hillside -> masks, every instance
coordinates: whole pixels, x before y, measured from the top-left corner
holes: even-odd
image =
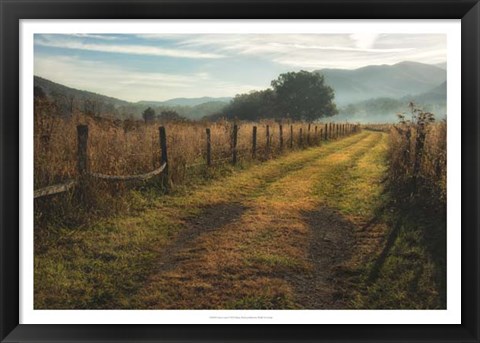
[[[404,97],[407,99],[410,98],[417,103],[426,105],[429,104],[437,104],[441,105],[446,106],[447,92],[447,83],[443,81],[443,83],[433,88],[426,92],[417,95]]]
[[[122,100],[116,98],[103,95],[92,92],[71,88],[58,83],[56,83],[38,76],[34,76],[34,87],[40,87],[44,91],[47,96],[55,97],[61,95],[69,98],[84,99],[88,99],[112,104],[116,106],[128,105],[130,103],[128,101]]]
[[[394,65],[374,65],[352,70],[336,69],[324,69],[316,71],[325,76],[326,83],[330,85],[335,91],[335,99],[338,105],[342,106],[370,99],[376,97],[399,99],[410,94],[419,94],[427,92],[446,81],[446,70],[432,65],[413,62],[402,62]]]
[[[84,112],[90,111],[93,114],[101,116],[112,116],[122,119],[133,117],[134,118],[140,119],[143,111],[148,107],[152,107],[158,115],[165,110],[174,110],[180,115],[188,119],[197,120],[217,112],[221,110],[228,102],[231,98],[224,97],[220,98],[205,97],[199,98],[177,98],[164,101],[147,101],[131,102],[87,91],[71,88],[34,75],[34,87],[41,90],[46,96],[55,101],[57,105],[59,113],[65,115],[70,113],[74,109]]]

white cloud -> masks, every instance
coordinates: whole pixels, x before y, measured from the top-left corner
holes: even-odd
[[[355,33],[353,34],[241,34],[169,35],[153,35],[148,37],[152,39],[169,39],[175,41],[178,46],[182,47],[202,49],[223,54],[252,56],[256,58],[272,61],[286,66],[299,68],[314,69],[329,67],[351,69],[373,64],[392,64],[407,60],[429,63],[435,63],[446,60],[446,42],[445,35],[435,34],[388,34],[366,33]]]
[[[95,51],[102,52],[116,53],[142,55],[161,56],[181,58],[202,59],[215,59],[225,57],[219,54],[183,49],[173,49],[154,46],[142,45],[124,45],[102,44],[87,43],[73,39],[62,39],[64,38],[50,39],[44,36],[43,36],[36,39],[35,44],[41,46],[71,49]]]
[[[93,34],[79,33],[77,34],[72,34],[71,36],[75,37],[84,38],[91,38],[95,39],[104,40],[110,41],[122,39],[118,36],[116,36],[101,34]]]
[[[350,36],[355,42],[356,47],[362,49],[371,49],[373,46],[379,35],[378,33],[355,33],[350,35]]]

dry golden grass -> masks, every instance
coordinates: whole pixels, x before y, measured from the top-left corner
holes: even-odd
[[[161,159],[159,132],[159,126],[164,125],[166,129],[168,157],[169,185],[184,185],[206,177],[210,178],[232,161],[232,130],[234,123],[225,121],[215,122],[186,122],[146,123],[142,121],[127,120],[123,121],[105,118],[87,116],[77,112],[68,118],[50,115],[53,111],[50,103],[37,99],[35,105],[34,170],[34,187],[37,189],[77,178],[77,125],[88,125],[88,162],[90,172],[112,175],[131,175],[147,173],[159,167]],[[52,217],[58,220],[65,216],[69,225],[95,213],[107,215],[126,210],[135,206],[123,195],[131,189],[132,184],[144,187],[149,183],[160,190],[158,177],[150,182],[132,183],[92,180],[83,195],[83,203],[79,203],[73,193],[36,200],[36,218],[48,221]],[[237,152],[239,164],[253,162],[252,153],[252,136],[253,126],[257,126],[257,138],[256,161],[261,161],[277,156],[290,148],[290,124],[293,128],[293,149],[307,146],[308,123],[284,123],[284,150],[280,150],[279,124],[274,121],[265,121],[260,123],[238,122]],[[319,144],[321,140],[320,131],[324,124],[318,123],[310,126],[310,145]],[[211,132],[212,169],[206,167],[207,140],[205,131],[208,126]],[[267,149],[267,124],[270,132],[270,149]],[[316,137],[314,130],[316,124],[318,127]],[[303,138],[298,134],[303,130]]]
[[[159,167],[160,163],[159,123],[146,124],[141,121],[122,121],[103,118],[94,118],[80,114],[76,114],[68,118],[47,115],[39,111],[35,116],[35,187],[38,188],[76,176],[76,126],[82,124],[89,126],[88,152],[90,171],[111,175],[124,175],[144,173]],[[206,152],[206,127],[210,128],[212,158],[213,162],[231,158],[231,139],[233,122],[221,121],[216,123],[200,122],[172,122],[164,123],[167,133],[167,142],[169,162],[169,172],[174,183],[182,183],[186,169],[197,164],[205,164]],[[251,159],[252,151],[252,128],[257,125],[257,156],[261,159],[267,157],[267,126],[269,126],[270,138],[270,156],[280,152],[280,143],[279,124],[273,121],[265,121],[260,123],[238,122],[238,132],[237,151],[240,159]],[[293,135],[294,147],[298,148],[301,141],[306,147],[309,134],[311,146],[321,141],[320,132],[324,124],[312,124],[308,135],[308,123],[287,123],[283,125],[284,148],[290,147],[290,125],[293,125]],[[317,137],[313,129],[318,126]],[[301,138],[299,129],[304,130]]]
[[[423,148],[418,148],[419,135],[421,128],[418,124],[407,123],[398,125],[390,130],[390,138],[388,156],[390,168],[389,171],[389,178],[392,183],[399,187],[409,187],[411,182],[416,182],[417,193],[430,196],[432,201],[446,203],[446,165],[447,158],[446,153],[446,136],[447,126],[445,121],[424,124],[425,137]],[[415,172],[415,163],[418,163],[418,170]]]

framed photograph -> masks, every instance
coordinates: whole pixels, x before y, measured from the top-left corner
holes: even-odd
[[[1,146],[0,153],[1,253],[0,334],[1,342],[204,341],[330,341],[432,341],[479,342],[479,260],[478,191],[480,6],[477,1],[289,1],[267,2],[237,1],[19,1],[1,0]]]

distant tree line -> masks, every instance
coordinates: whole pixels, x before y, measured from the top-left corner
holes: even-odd
[[[204,118],[212,120],[223,118],[245,120],[274,119],[284,118],[294,120],[313,121],[317,119],[336,115],[338,111],[334,99],[334,90],[325,83],[323,75],[315,72],[300,71],[281,74],[276,80],[271,81],[271,88],[259,91],[253,91],[247,94],[239,94],[228,104],[222,102],[214,101],[194,106],[158,106],[145,108],[145,104],[118,101],[114,103],[94,93],[84,92],[89,94],[80,96],[74,92],[62,92],[60,88],[51,89],[47,94],[40,86],[35,86],[34,94],[38,104],[48,102],[49,114],[56,115],[69,116],[77,112],[96,117],[106,117],[118,119],[142,119],[147,123],[155,120],[170,121],[181,121]]]
[[[126,120],[126,119],[151,121],[156,120],[184,121],[190,119],[200,119],[205,116],[217,112],[227,105],[227,102],[213,101],[193,106],[153,106],[149,107],[150,110],[145,113],[147,104],[138,103],[130,103],[116,104],[106,100],[102,100],[103,96],[87,95],[79,95],[74,92],[65,92],[55,89],[51,90],[47,93],[41,86],[34,86],[34,96],[36,109],[40,110],[41,106],[43,111],[47,108],[50,115],[67,117],[77,113],[81,113],[93,117],[99,117]]]
[[[336,115],[338,111],[334,102],[334,90],[326,84],[323,75],[313,72],[302,71],[298,72],[290,72],[282,74],[275,80],[271,81],[271,88],[259,91],[253,91],[249,93],[236,95],[234,99],[221,111],[207,118],[212,119],[221,119],[219,118],[246,120],[273,119],[277,119],[284,118],[294,120],[312,121],[322,118]]]
[[[142,113],[142,117],[146,123],[155,122],[153,121],[170,122],[184,122],[189,121],[188,119],[184,117],[179,115],[176,111],[172,110],[165,110],[161,111],[158,115],[154,112],[156,111],[150,107],[149,107]]]

